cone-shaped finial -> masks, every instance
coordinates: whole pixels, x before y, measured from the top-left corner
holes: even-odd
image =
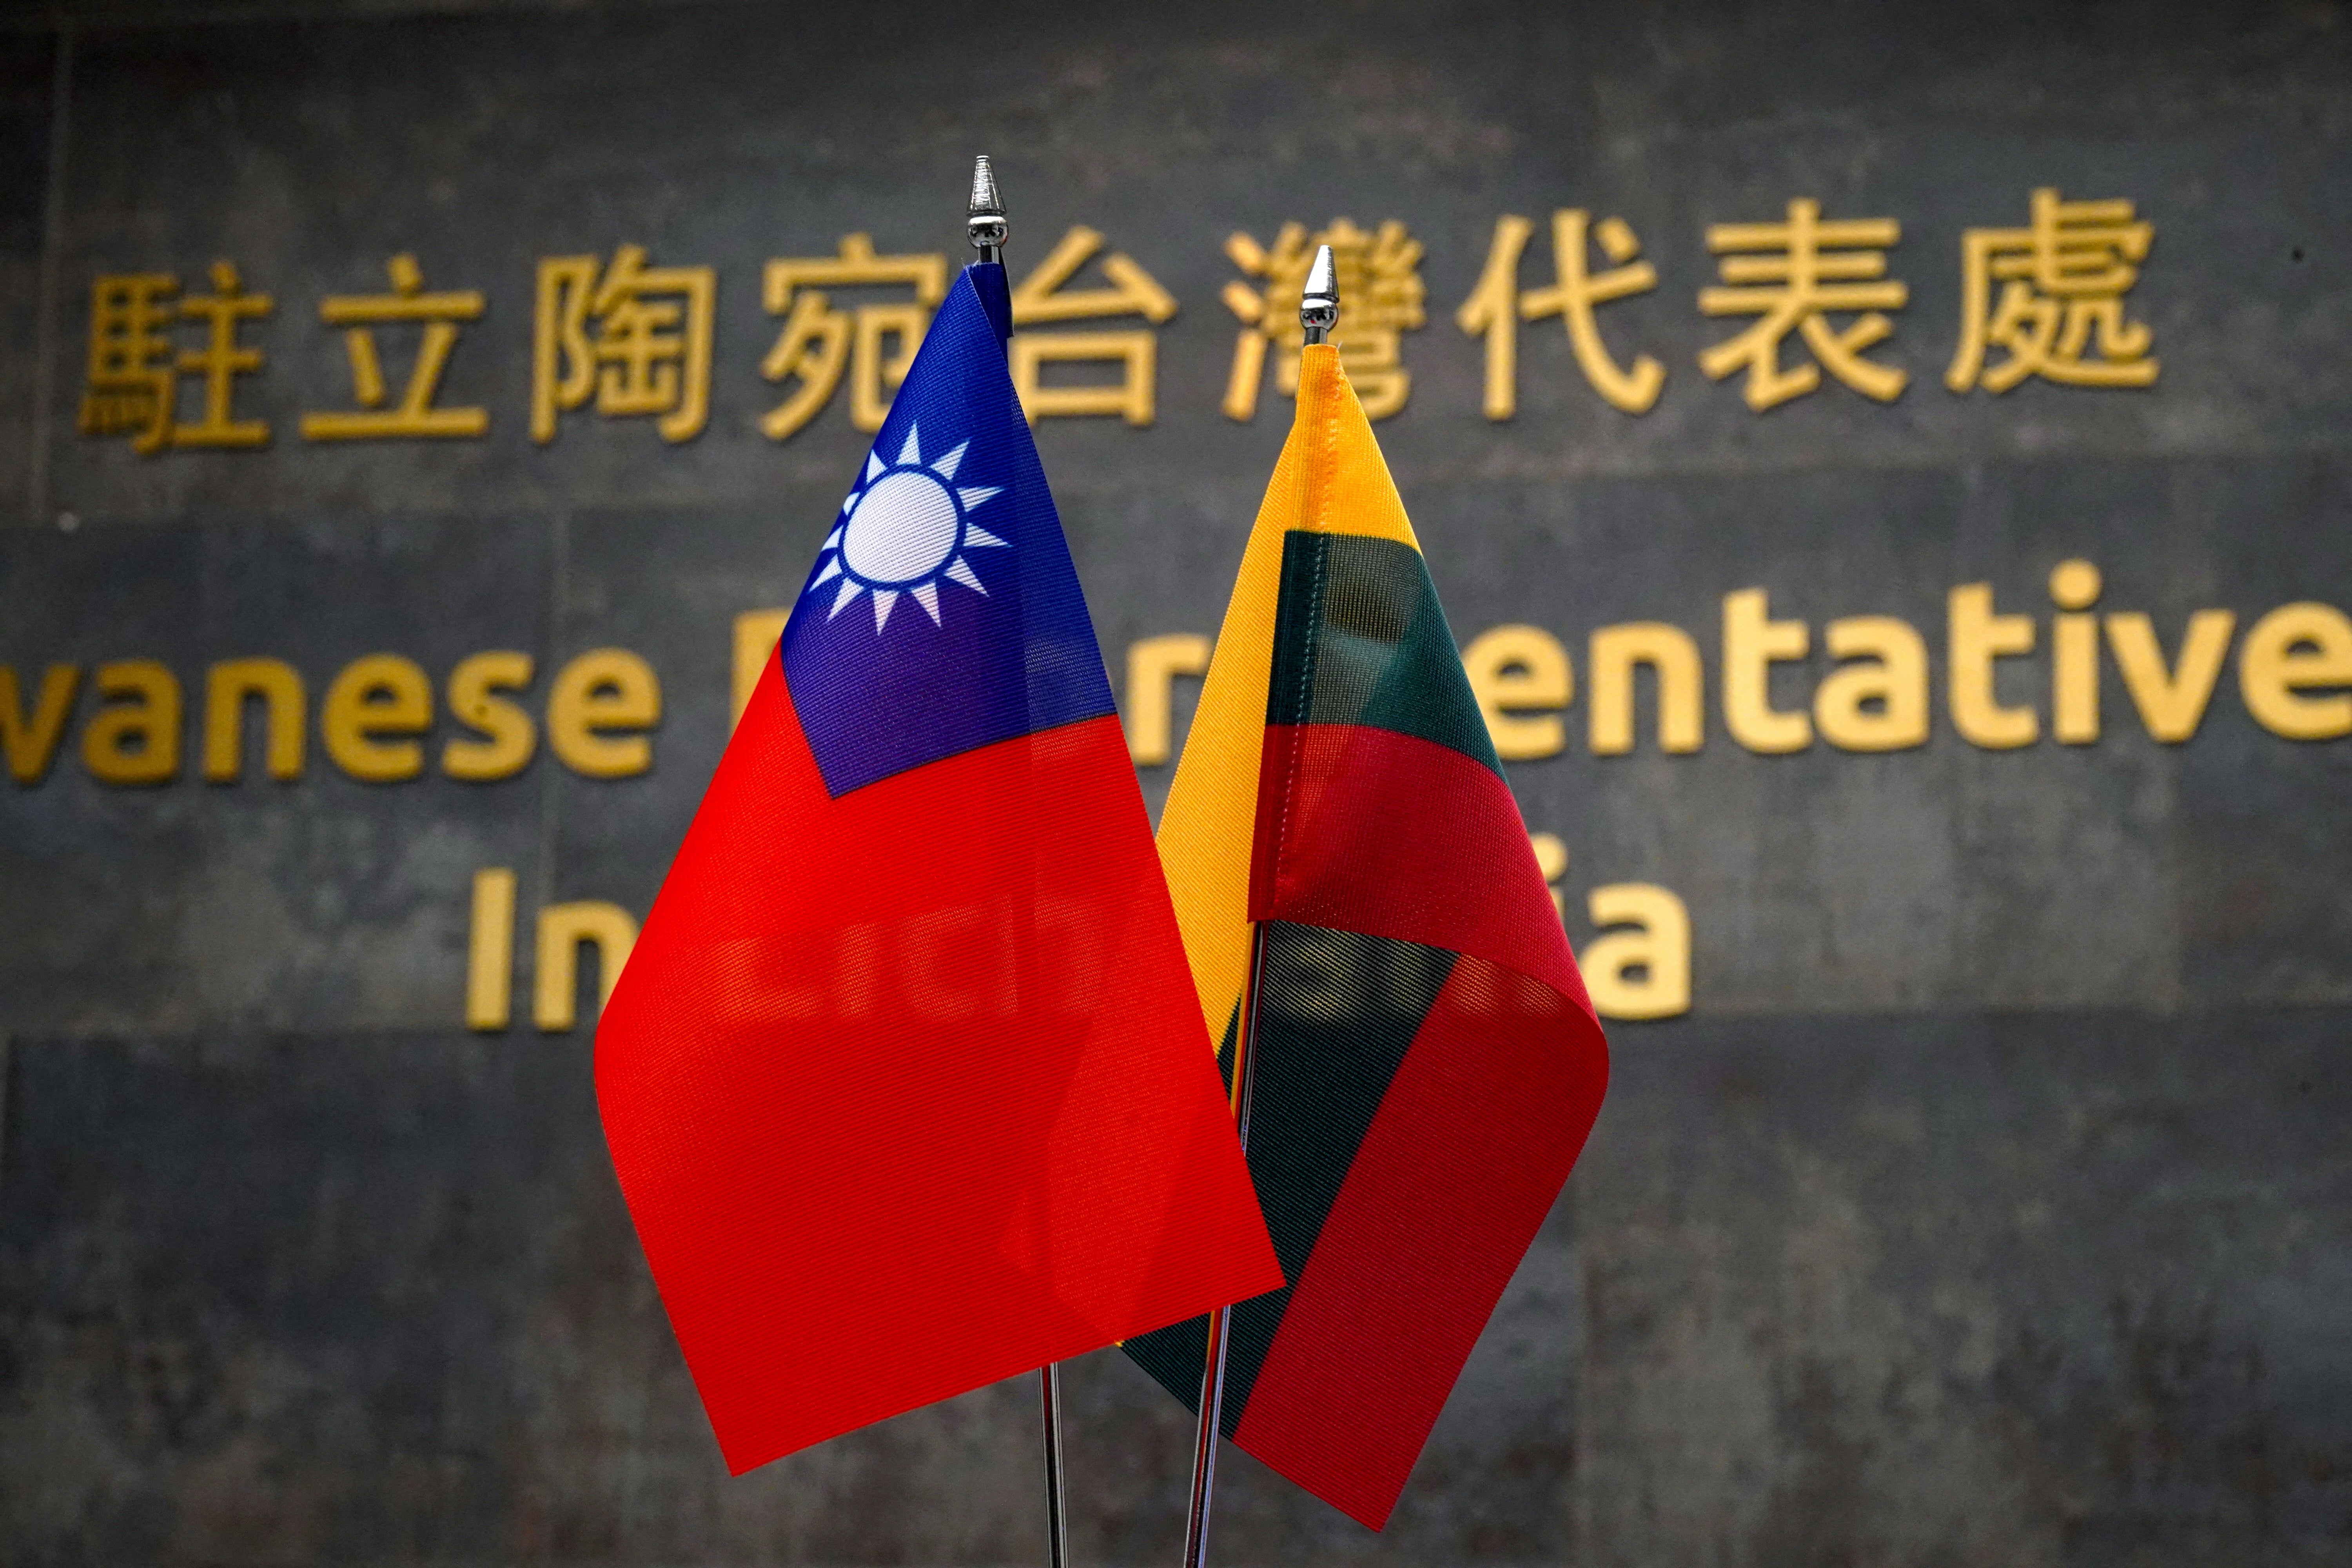
[[[1008,228],[989,156],[982,154],[975,159],[968,213],[968,230],[971,241],[982,262],[1000,262]]]
[[[1339,311],[1333,254],[1329,245],[1319,246],[1304,288],[1300,306],[1300,319],[1306,344],[1327,343]]]

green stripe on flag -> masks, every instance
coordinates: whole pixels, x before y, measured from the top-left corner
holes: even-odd
[[[1454,749],[1500,773],[1500,763],[1461,664],[1458,650],[1419,551],[1393,540],[1299,531],[1286,534],[1267,713],[1268,724],[1359,724],[1410,735]]]
[[[1456,960],[1454,953],[1419,944],[1281,922],[1268,922],[1257,1034],[1249,1166],[1285,1279],[1297,1280],[1383,1097]],[[1231,1436],[1290,1299],[1286,1288],[1242,1303],[1234,1310],[1223,1427]],[[1126,1342],[1127,1354],[1196,1413],[1206,1342],[1206,1319],[1196,1319]]]

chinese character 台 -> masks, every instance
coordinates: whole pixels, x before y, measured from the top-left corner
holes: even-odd
[[[2126,322],[2123,297],[2132,287],[2154,238],[2153,224],[2135,220],[2133,203],[2124,200],[2065,202],[2054,187],[2032,192],[2028,228],[1971,228],[1963,233],[1963,323],[1961,340],[1945,383],[1956,394],[1979,385],[1995,394],[2006,393],[2032,375],[2074,386],[2146,387],[2157,381],[2159,362],[2148,357],[2153,333],[2144,322]],[[1988,346],[2004,349],[2008,358],[1988,368],[1984,363]],[[1991,285],[2002,285],[1998,308],[1992,306]]]
[[[1462,331],[1485,339],[1486,372],[1484,411],[1489,420],[1509,420],[1517,411],[1517,323],[1558,315],[1563,320],[1572,353],[1588,381],[1612,406],[1637,416],[1654,405],[1664,383],[1664,366],[1646,353],[1638,355],[1630,370],[1618,365],[1600,335],[1595,312],[1599,305],[1654,289],[1658,275],[1649,260],[1635,261],[1641,244],[1624,220],[1612,216],[1592,226],[1585,209],[1562,209],[1553,213],[1552,230],[1556,282],[1552,287],[1520,291],[1517,281],[1520,258],[1535,226],[1528,219],[1510,214],[1498,218],[1481,280],[1455,315]],[[1588,241],[1596,241],[1613,267],[1595,273],[1588,259]]]
[[[1045,417],[1117,415],[1134,426],[1150,426],[1156,416],[1156,328],[1177,313],[1177,302],[1154,278],[1123,252],[1112,252],[1101,264],[1108,287],[1076,289],[1064,287],[1105,244],[1104,236],[1090,228],[1075,225],[1011,295],[1012,319],[1016,328],[1080,320],[1139,316],[1150,325],[1126,329],[1054,332],[1016,331],[1010,343],[1010,365],[1014,384],[1030,423]],[[1117,383],[1045,385],[1041,367],[1047,364],[1115,363],[1120,370]]]
[[[425,293],[421,270],[414,255],[403,253],[391,258],[386,268],[393,289],[390,294],[331,296],[320,302],[320,318],[328,326],[341,326],[360,412],[309,412],[301,416],[300,430],[304,439],[315,441],[384,438],[461,438],[483,436],[489,423],[487,410],[478,406],[437,407],[432,403],[459,331],[457,322],[479,320],[486,307],[479,289]],[[398,406],[391,407],[375,328],[412,323],[424,327],[415,359]]]
[[[657,416],[656,430],[673,444],[693,438],[707,424],[716,278],[711,267],[648,267],[644,247],[624,244],[606,268],[593,255],[541,258],[538,268],[534,320],[530,426],[533,440],[544,445],[555,438],[559,413],[579,409],[594,397],[596,413],[605,416]]]
[[[1239,422],[1255,417],[1268,345],[1277,350],[1276,384],[1282,393],[1295,395],[1303,339],[1297,310],[1317,247],[1331,245],[1340,305],[1332,337],[1368,417],[1381,419],[1402,410],[1410,393],[1410,374],[1401,364],[1401,333],[1423,327],[1424,289],[1418,269],[1423,247],[1394,219],[1369,234],[1343,216],[1311,239],[1298,223],[1284,224],[1270,250],[1246,233],[1234,233],[1225,244],[1226,254],[1240,270],[1265,282],[1257,290],[1237,280],[1227,283],[1221,297],[1244,326],[1238,335],[1223,411]]]
[[[771,440],[784,441],[815,417],[834,395],[846,366],[850,371],[852,424],[868,434],[880,430],[897,387],[904,381],[933,311],[945,297],[949,265],[943,254],[877,255],[868,233],[845,236],[834,257],[770,258],[763,270],[762,302],[768,314],[784,317],[783,326],[761,364],[761,374],[772,383],[797,380],[797,388],[757,423]],[[859,304],[852,311],[835,308],[828,289],[879,286],[910,288],[913,300]]]
[[[1703,352],[1698,362],[1709,378],[1719,380],[1743,366],[1748,370],[1743,395],[1751,409],[1761,412],[1817,389],[1823,366],[1847,386],[1880,401],[1893,401],[1907,383],[1907,372],[1864,358],[1863,351],[1891,335],[1894,324],[1885,313],[1907,303],[1907,286],[1887,278],[1885,248],[1899,242],[1901,226],[1894,219],[1821,220],[1819,203],[1801,197],[1788,204],[1786,223],[1712,225],[1706,233],[1709,250],[1723,256],[1719,269],[1724,285],[1701,289],[1698,305],[1706,316],[1757,315],[1755,326]],[[1817,362],[1784,370],[1780,363],[1780,344],[1792,330],[1800,333]],[[1831,312],[1862,312],[1845,330],[1833,329],[1826,316]]]

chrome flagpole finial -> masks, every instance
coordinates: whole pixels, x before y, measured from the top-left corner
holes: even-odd
[[[1327,343],[1339,311],[1333,256],[1329,245],[1319,246],[1304,288],[1299,314],[1306,345]]]
[[[982,262],[1002,263],[1002,252],[1008,228],[989,156],[983,154],[976,157],[969,205],[968,229],[971,242]]]

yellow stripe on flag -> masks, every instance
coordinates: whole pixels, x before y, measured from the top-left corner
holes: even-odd
[[[1299,530],[1385,538],[1418,549],[1418,542],[1367,419],[1330,344],[1304,347],[1294,422],[1251,534],[1162,816],[1157,841],[1214,1049],[1245,987],[1251,942],[1246,901],[1285,532]]]

